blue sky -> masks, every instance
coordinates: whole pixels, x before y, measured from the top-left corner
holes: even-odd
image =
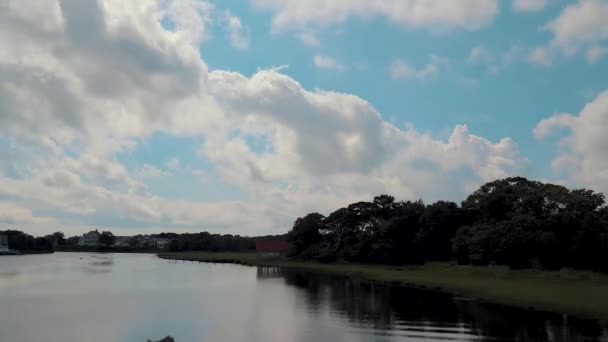
[[[247,50],[236,49],[230,45],[228,34],[224,27],[214,27],[210,37],[199,49],[209,68],[236,71],[245,75],[253,75],[258,69],[288,66],[283,71],[309,89],[319,88],[358,95],[371,103],[382,115],[384,119],[398,126],[413,125],[418,129],[445,138],[455,125],[466,123],[472,132],[494,140],[509,136],[517,142],[523,155],[531,161],[524,175],[540,179],[549,179],[554,151],[551,144],[534,139],[533,130],[540,120],[555,113],[575,113],[587,103],[590,97],[608,86],[608,79],[601,71],[608,71],[608,58],[589,65],[584,54],[568,57],[558,56],[551,67],[533,65],[526,60],[529,50],[551,40],[551,34],[539,28],[559,15],[567,1],[557,1],[536,12],[524,13],[513,10],[512,3],[506,1],[499,3],[500,13],[488,27],[474,32],[465,31],[433,32],[405,28],[381,18],[365,19],[354,18],[344,23],[321,30],[315,35],[319,42],[318,46],[310,46],[298,39],[298,34],[271,32],[272,13],[252,7],[250,3],[243,1],[235,1],[220,5],[239,17],[247,28],[251,44]],[[419,69],[427,64],[431,55],[437,55],[448,59],[450,64],[435,77],[419,81],[392,80],[388,67],[397,58],[405,59]],[[328,56],[349,69],[342,71],[320,69],[314,65],[314,55]],[[497,61],[491,63],[471,62],[471,50],[481,46],[495,54]],[[196,149],[197,143],[189,141],[175,141],[175,151],[183,156],[180,160],[190,159],[184,153],[189,149]],[[173,156],[156,153],[153,160],[137,160],[161,166]],[[150,143],[162,150],[167,149],[167,141],[153,139]],[[517,51],[513,61],[505,62],[499,60],[511,51]],[[498,71],[489,70],[494,66],[499,67]],[[206,164],[204,168],[212,168],[212,164]],[[219,196],[226,193],[217,190]],[[201,193],[201,199],[209,193]]]
[[[400,199],[460,200],[479,185],[496,178],[517,175],[608,192],[607,139],[600,128],[608,123],[608,23],[608,0],[463,0],[448,2],[434,0],[336,1],[241,0],[224,2],[189,0],[127,2],[92,0],[83,5],[76,1],[11,3],[0,25],[0,45],[15,52],[0,54],[0,97],[6,104],[0,106],[0,156],[0,223],[42,232],[59,229],[72,234],[98,225],[124,233],[204,230],[244,234],[278,233],[286,231],[295,218],[311,211],[328,212],[353,200],[364,200],[388,191]],[[48,13],[43,20],[36,20],[38,13]]]

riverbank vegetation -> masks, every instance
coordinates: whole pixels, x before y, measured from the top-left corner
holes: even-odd
[[[249,237],[227,234],[213,234],[208,232],[190,233],[164,233],[144,235],[139,234],[132,236],[114,236],[110,231],[105,231],[96,235],[99,237],[96,241],[89,241],[85,244],[81,244],[80,236],[74,236],[66,239],[60,244],[56,246],[58,251],[75,252],[95,252],[144,253],[164,251],[199,251],[222,252],[246,252],[255,250],[255,241],[259,239],[286,239],[286,235],[278,236],[271,236]]]
[[[15,250],[22,254],[51,253],[54,251],[53,244],[53,236],[51,235],[43,237],[35,237],[21,231],[13,230],[0,231],[0,235],[6,236],[8,241],[8,245],[11,250]]]
[[[517,177],[487,183],[470,195],[460,206],[453,202],[441,201],[426,205],[421,201],[396,202],[390,195],[377,196],[370,202],[358,202],[337,210],[327,216],[312,213],[296,220],[288,236],[291,247],[290,255],[302,259],[329,262],[339,261],[401,265],[440,261],[456,261],[461,264],[484,265],[506,265],[514,269],[533,268],[547,270],[570,268],[608,272],[608,212],[603,195],[586,189],[570,190],[560,185],[548,184]]]
[[[283,257],[270,258],[251,253],[168,252],[159,254],[160,258],[219,263],[232,263],[253,266],[282,267],[308,272],[321,273],[358,278],[369,281],[377,281],[391,284],[446,291],[459,295],[490,302],[539,310],[572,314],[576,316],[600,320],[604,324],[608,324],[608,275],[593,272],[569,270],[555,271],[521,270],[512,270],[505,266],[482,266],[460,265],[453,263],[427,263],[423,265],[411,265],[405,266],[347,263],[323,263]]]
[[[214,252],[223,251],[227,252],[246,251],[250,251],[255,250],[255,238],[236,235],[229,235],[213,234],[206,232],[202,232],[200,233],[185,233],[183,234],[167,233],[160,234],[160,236],[170,239],[169,250],[172,251],[210,251]]]
[[[289,258],[265,258],[249,253],[192,253],[160,254],[165,258],[213,262],[232,262],[246,265],[290,267],[313,272],[322,272],[421,287],[436,288],[493,302],[574,314],[599,319],[608,324],[608,275],[598,272],[608,272],[608,209],[603,195],[587,189],[570,190],[565,187],[516,177],[486,183],[459,204],[447,201],[426,204],[421,201],[398,202],[390,195],[379,195],[369,202],[358,202],[337,210],[326,216],[315,212],[297,219],[287,236],[290,245]]]

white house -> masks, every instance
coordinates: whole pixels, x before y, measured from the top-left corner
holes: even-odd
[[[97,246],[99,242],[99,237],[100,235],[98,231],[92,231],[90,232],[85,234],[80,237],[79,242],[79,246]]]
[[[0,235],[0,252],[9,252],[8,240],[8,236],[6,235]]]
[[[156,247],[156,242],[153,238],[149,236],[146,236],[144,237],[138,241],[138,244],[140,248],[152,248]]]

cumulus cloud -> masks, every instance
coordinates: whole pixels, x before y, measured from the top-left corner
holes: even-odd
[[[191,0],[168,1],[167,5],[163,10],[162,15],[171,21],[175,27],[176,31],[180,33],[181,38],[195,44],[201,42],[209,37],[209,32],[208,27],[211,20],[211,14],[214,6],[207,1]],[[139,7],[142,10],[146,8],[151,9],[155,8],[157,5],[146,0],[130,8],[124,8],[128,11],[136,10],[135,7]],[[103,4],[108,8],[112,8],[109,13],[115,13],[121,3],[117,1],[108,1]]]
[[[318,55],[318,54],[314,56],[313,61],[316,68],[322,69],[338,71],[342,72],[348,70],[347,66],[337,61],[333,58],[328,56],[322,55]]]
[[[0,45],[12,48],[0,50],[0,139],[10,140],[20,152],[0,161],[0,194],[6,204],[42,209],[60,222],[88,227],[109,221],[114,228],[204,229],[244,234],[283,233],[296,217],[312,210],[322,212],[387,191],[401,198],[461,198],[462,194],[484,181],[525,171],[526,162],[510,138],[493,142],[471,133],[466,126],[456,126],[447,138],[417,131],[413,126],[402,130],[385,121],[375,107],[357,96],[322,90],[309,90],[279,70],[261,70],[251,76],[220,70],[209,70],[200,55],[200,43],[207,38],[210,6],[200,1],[166,1],[142,0],[138,2],[65,0],[31,1],[9,2],[10,10],[0,12]],[[137,150],[140,144],[155,134],[204,137],[198,153],[210,162],[223,181],[242,189],[248,195],[232,201],[201,202],[163,198],[153,193],[132,174],[163,175],[163,171],[148,165],[131,170],[120,162],[119,154]],[[471,29],[492,18],[473,19],[483,8],[460,13],[462,3],[494,7],[495,1],[430,2],[437,11],[435,20],[426,16],[430,6],[420,6],[421,13],[400,16],[421,16],[407,25],[437,24],[448,16],[451,26]],[[434,76],[448,62],[434,55],[426,67],[413,71],[415,79]],[[10,207],[12,218],[35,220],[29,212]],[[396,11],[416,5],[414,1],[393,3]],[[171,161],[167,167],[175,169],[180,163]]]
[[[569,131],[559,141],[558,154],[552,164],[555,171],[564,176],[571,183],[587,186],[599,191],[608,192],[608,158],[606,158],[606,152],[608,148],[608,136],[605,132],[605,128],[608,127],[608,90],[603,92],[590,102],[576,115],[565,113],[552,116],[539,122],[535,128],[534,133],[537,139],[543,139],[560,128]]]
[[[550,43],[553,47],[561,49],[565,53],[570,55],[585,47],[597,44],[608,39],[608,26],[605,21],[608,16],[608,2],[601,0],[579,0],[578,2],[566,6],[561,12],[558,17],[543,26],[542,29],[553,33],[553,38]]]
[[[487,25],[499,13],[498,0],[463,0],[455,1],[433,0],[392,0],[376,1],[360,0],[338,1],[311,0],[305,1],[277,0],[249,0],[256,8],[275,12],[272,21],[273,30],[278,31],[289,29],[304,29],[317,26],[323,27],[343,22],[353,17],[363,19],[377,17],[383,17],[395,23],[409,28],[434,30],[433,31],[454,29],[475,30]]]
[[[470,134],[465,126],[456,127],[447,142],[419,132],[412,128],[403,131],[386,122],[370,104],[355,96],[318,90],[310,93],[290,77],[270,71],[262,71],[249,78],[236,73],[213,71],[209,78],[216,96],[229,115],[247,113],[246,124],[238,130],[247,134],[263,136],[271,147],[268,152],[260,153],[247,146],[243,138],[235,138],[222,146],[207,145],[204,153],[234,179],[240,178],[243,183],[260,185],[265,189],[271,184],[279,183],[291,185],[290,190],[280,196],[297,193],[302,203],[323,193],[327,197],[319,203],[325,203],[337,196],[332,202],[343,203],[339,198],[360,198],[363,194],[387,191],[400,193],[412,199],[424,192],[425,196],[440,193],[462,193],[465,178],[474,184],[503,175],[522,172],[526,163],[519,155],[517,147],[510,138],[494,143]],[[440,179],[446,181],[441,186],[437,185]],[[319,208],[314,200],[313,208]]]
[[[544,9],[547,4],[547,0],[513,0],[513,8],[515,11],[522,12],[536,12],[541,10]]]
[[[397,80],[401,79],[406,80],[418,79],[419,80],[425,80],[429,78],[438,76],[442,68],[449,64],[449,60],[440,56],[432,55],[427,65],[420,69],[417,69],[403,59],[398,59],[393,62],[390,67],[390,72],[391,78]]]

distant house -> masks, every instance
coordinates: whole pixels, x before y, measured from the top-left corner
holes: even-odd
[[[151,236],[145,236],[138,241],[138,246],[141,248],[150,248],[163,249],[168,248],[171,241],[170,239]]]
[[[285,255],[289,247],[289,243],[285,241],[279,240],[257,240],[256,243],[256,252],[261,255],[266,256],[278,256]]]
[[[7,235],[0,235],[0,253],[4,253],[4,252],[8,253],[9,252],[8,237]]]
[[[90,232],[83,235],[79,238],[79,246],[98,246],[99,242],[99,238],[100,234],[97,230],[93,231],[90,231]]]
[[[156,241],[153,237],[149,236],[146,236],[138,240],[138,246],[141,248],[156,248]]]

